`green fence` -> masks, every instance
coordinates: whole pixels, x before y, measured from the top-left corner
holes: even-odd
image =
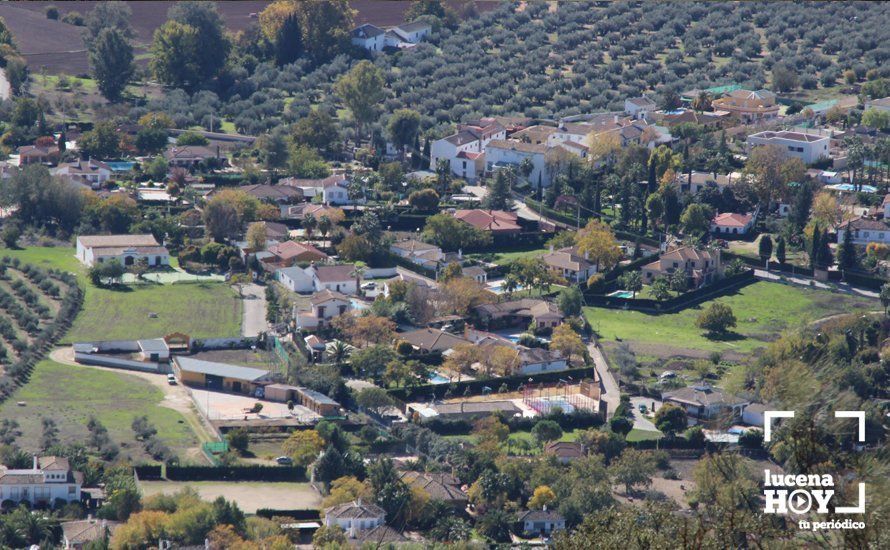
[[[214,466],[219,466],[221,463],[219,458],[229,450],[229,446],[228,441],[222,440],[224,441],[218,441],[206,442],[201,446],[204,453]]]

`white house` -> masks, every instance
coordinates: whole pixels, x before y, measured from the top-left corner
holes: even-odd
[[[596,273],[596,266],[588,260],[588,255],[580,253],[576,247],[566,247],[555,251],[551,245],[549,253],[544,255],[542,259],[548,267],[550,271],[572,283],[577,283],[586,282],[590,277]]]
[[[355,266],[352,264],[330,265],[318,265],[314,264],[307,268],[307,273],[312,274],[314,291],[319,292],[325,289],[350,295],[356,295],[358,292],[358,284],[360,277],[356,277],[355,272]]]
[[[534,186],[548,187],[551,182],[551,174],[546,162],[546,154],[549,148],[544,144],[534,144],[513,140],[494,140],[487,146],[485,159],[487,171],[493,171],[501,167],[512,166],[519,167],[526,158],[530,160],[532,168],[527,180]]]
[[[355,501],[338,505],[325,509],[324,520],[325,526],[329,527],[337,525],[349,534],[359,531],[370,530],[385,523],[385,511],[377,505],[370,503],[365,503],[360,499]]]
[[[890,244],[890,228],[885,220],[875,220],[861,217],[849,220],[842,223],[836,228],[838,244],[844,242],[846,231],[852,231],[851,239],[853,244],[864,246],[871,242],[886,244]]]
[[[688,415],[696,418],[707,419],[713,418],[726,413],[733,418],[739,418],[743,410],[750,402],[744,399],[733,396],[703,383],[698,385],[679,389],[663,393],[661,398],[664,403],[673,403],[686,409]]]
[[[761,403],[751,403],[745,407],[742,413],[742,422],[751,426],[764,427],[764,412],[770,409],[770,407]]]
[[[385,43],[384,36],[386,32],[382,29],[371,24],[364,24],[352,30],[351,35],[351,43],[354,45],[372,52],[380,52],[384,49]]]
[[[23,501],[27,501],[32,504],[39,504],[52,505],[57,499],[67,502],[79,502],[81,497],[82,474],[71,470],[68,459],[54,456],[38,457],[34,456],[33,461],[33,467],[29,469],[9,469],[5,467],[0,467],[0,501],[9,500],[17,504]]]
[[[552,372],[565,370],[569,368],[568,360],[559,353],[546,350],[542,348],[528,348],[521,346],[517,346],[519,357],[519,365],[515,374],[528,375],[547,372]]]
[[[624,109],[626,113],[636,119],[646,119],[650,113],[651,113],[658,109],[656,103],[647,97],[643,96],[644,97],[630,98],[625,99],[624,105]]]
[[[485,167],[485,148],[493,139],[506,139],[506,128],[493,119],[483,119],[474,124],[459,124],[457,132],[444,138],[432,142],[430,152],[430,169],[435,171],[440,160],[447,161],[453,174],[472,182],[483,174]]]
[[[106,163],[90,159],[91,160],[78,160],[60,164],[51,171],[52,175],[60,176],[73,182],[82,183],[90,186],[94,188],[100,188],[111,178],[112,170]]]
[[[304,330],[314,330],[329,325],[331,320],[352,310],[353,308],[352,303],[348,297],[338,292],[328,290],[324,290],[313,295],[310,301],[310,311],[294,311],[293,315],[298,328]]]
[[[296,266],[275,270],[275,279],[291,291],[298,293],[307,293],[315,291],[313,275],[307,271],[309,270]]]
[[[781,148],[787,157],[799,158],[806,164],[813,164],[821,159],[829,157],[830,138],[826,136],[787,131],[765,131],[747,136],[746,144],[749,152],[756,146],[765,145],[775,145]]]
[[[323,199],[323,203],[329,205],[342,205],[353,204],[354,201],[349,197],[348,184],[345,179],[335,179],[325,180],[322,192]]]
[[[522,526],[522,532],[529,535],[538,536],[549,535],[555,531],[565,529],[565,520],[563,516],[553,511],[548,511],[546,506],[541,510],[531,510],[522,512],[518,515],[517,520]]]
[[[732,213],[727,212],[716,215],[712,221],[710,228],[711,232],[720,235],[746,235],[753,227],[755,220],[754,215],[750,213],[746,214]]]
[[[404,41],[412,44],[416,44],[422,41],[424,37],[428,36],[431,32],[432,28],[430,24],[419,21],[413,21],[415,22],[406,23],[392,27],[389,30],[395,33]]]
[[[141,259],[145,259],[149,266],[164,266],[169,265],[169,251],[157,242],[152,234],[145,235],[108,235],[82,236],[77,238],[76,256],[80,262],[88,266],[116,259],[124,266],[131,266]]]
[[[418,265],[434,269],[436,268],[439,262],[443,260],[444,254],[440,247],[413,239],[403,240],[390,245],[390,251],[398,256],[406,259]]]
[[[487,283],[487,273],[483,267],[477,266],[468,266],[462,268],[462,276],[470,278],[474,280],[478,283],[484,285]]]

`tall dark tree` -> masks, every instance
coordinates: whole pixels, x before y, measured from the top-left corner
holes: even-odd
[[[211,79],[217,75],[226,64],[231,45],[225,34],[225,28],[224,23],[213,2],[186,1],[176,3],[167,11],[168,19],[190,26],[196,30],[199,41],[199,47],[196,53],[197,72],[202,81]]]
[[[763,235],[759,242],[759,256],[762,263],[766,263],[772,255],[773,249],[773,243],[771,237],[768,235]]]
[[[777,261],[781,264],[784,264],[786,260],[786,241],[784,236],[779,236],[777,240],[776,247],[776,253],[775,253]]]
[[[838,250],[837,260],[840,267],[844,269],[849,269],[856,266],[857,260],[856,250],[852,240],[851,232],[848,228],[844,233],[844,235]]]
[[[133,73],[133,49],[124,35],[115,28],[104,28],[90,46],[89,57],[93,75],[97,82],[98,87],[103,96],[112,102],[120,97]]]
[[[497,210],[505,210],[509,209],[510,197],[510,189],[515,177],[511,169],[502,169],[497,171],[494,179],[490,187],[488,196],[486,197],[485,204],[487,208]]]

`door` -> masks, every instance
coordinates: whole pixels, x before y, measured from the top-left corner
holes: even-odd
[[[223,390],[223,378],[219,376],[207,374],[205,377],[205,388],[213,390]]]
[[[232,387],[233,391],[237,393],[241,393],[242,391],[242,386],[241,382],[236,381],[232,383]]]

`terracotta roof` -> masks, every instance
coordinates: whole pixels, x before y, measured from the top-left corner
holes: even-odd
[[[303,198],[303,193],[299,188],[286,185],[279,185],[258,184],[238,187],[239,189],[259,199],[264,200],[268,199],[275,200],[298,200]]]
[[[347,281],[356,279],[354,274],[355,266],[352,264],[343,264],[341,265],[317,265],[312,267],[318,280],[323,283]]]
[[[626,99],[626,101],[636,106],[641,107],[653,107],[657,104],[654,101],[646,97],[639,97],[635,98],[630,98]]]
[[[455,210],[454,217],[480,230],[496,233],[512,233],[519,232],[520,228],[517,215],[511,212],[491,210],[472,209],[474,210]]]
[[[580,458],[585,456],[584,446],[577,442],[559,441],[550,441],[544,447],[544,452],[547,454],[551,454],[560,458]]]
[[[712,223],[719,226],[736,227],[744,227],[748,225],[754,217],[750,214],[727,213],[718,214],[714,219]]]
[[[288,240],[269,247],[268,252],[283,260],[299,259],[308,260],[319,260],[328,258],[328,255],[308,243],[304,243]]]
[[[885,221],[876,220],[865,218],[856,218],[843,222],[836,227],[839,229],[845,229],[850,226],[854,231],[863,230],[890,231],[890,228]]]
[[[783,139],[795,141],[807,142],[809,143],[829,138],[825,136],[801,133],[802,132],[780,131],[776,132],[770,131],[759,132],[748,137],[767,139]]]
[[[687,387],[663,393],[663,398],[705,407],[718,405],[729,406],[745,403],[745,400],[725,393],[721,390],[707,386],[697,386],[693,387]]]
[[[558,513],[551,510],[527,510],[529,511],[520,512],[517,517],[517,521],[521,522],[530,521],[548,521],[555,522],[564,520],[564,517]]]
[[[309,302],[313,305],[318,305],[333,300],[338,300],[346,302],[350,301],[349,297],[341,293],[327,289],[314,293]]]
[[[661,256],[661,260],[676,260],[680,261],[695,260],[714,259],[714,254],[710,250],[704,249],[699,249],[692,247],[686,246],[669,251]]]
[[[481,157],[485,157],[483,152],[472,152],[462,151],[458,153],[457,158],[465,158],[471,160],[475,160]]]
[[[494,318],[512,315],[528,316],[536,319],[545,318],[564,318],[556,305],[539,299],[524,298],[524,299],[515,300],[491,304],[485,304],[475,307],[477,311],[483,312]]]

